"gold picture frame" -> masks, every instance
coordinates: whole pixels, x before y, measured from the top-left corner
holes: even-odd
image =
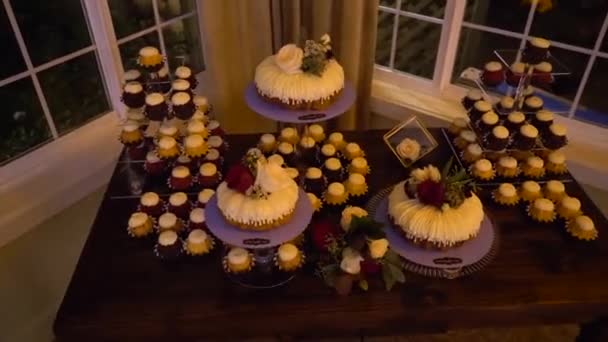
[[[394,127],[382,137],[385,143],[395,156],[405,168],[408,168],[418,160],[422,158],[434,150],[438,145],[436,140],[420,120],[414,115]],[[420,152],[416,158],[410,159],[403,158],[397,151],[397,147],[406,137],[415,141],[420,145]]]

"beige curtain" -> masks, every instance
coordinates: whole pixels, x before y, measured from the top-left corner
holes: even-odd
[[[346,80],[356,87],[357,99],[354,106],[334,123],[333,128],[346,129],[364,129],[368,127],[370,115],[370,102],[376,40],[378,0],[273,0],[274,15],[276,15],[278,6],[281,18],[281,30],[275,30],[275,36],[279,33],[280,37],[274,39],[282,44],[293,42],[300,43],[307,39],[318,39],[323,33],[329,33],[332,39],[332,46],[338,60],[344,68]]]

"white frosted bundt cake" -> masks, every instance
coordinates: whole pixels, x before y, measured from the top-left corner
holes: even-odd
[[[388,210],[389,218],[395,227],[410,241],[427,248],[444,249],[457,246],[477,235],[484,216],[483,207],[479,198],[472,192],[467,189],[466,181],[453,181],[453,176],[444,177],[434,166],[428,166],[424,168],[412,171],[410,178],[395,185],[388,199]]]
[[[293,44],[289,44],[282,47],[277,54],[267,57],[257,67],[255,73],[255,83],[258,93],[268,101],[274,102],[293,109],[319,109],[324,108],[331,104],[334,99],[344,87],[344,73],[343,69],[333,56],[330,37],[326,33],[319,41],[307,40],[303,49]]]

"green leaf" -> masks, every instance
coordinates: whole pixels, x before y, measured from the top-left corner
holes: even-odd
[[[447,163],[444,166],[441,173],[441,178],[445,180],[447,179],[449,172],[453,163],[453,161],[454,157],[451,157]]]
[[[368,291],[369,287],[367,280],[363,279],[359,281],[358,284],[361,289],[365,291]]]
[[[401,268],[396,266],[392,264],[388,264],[391,274],[392,273],[395,280],[400,283],[404,283],[405,281],[405,276]]]
[[[391,264],[382,264],[382,273],[384,284],[385,282],[385,287],[387,291],[390,291],[394,285],[395,285],[396,281],[391,271],[389,265]]]
[[[374,220],[368,216],[364,217],[353,216],[348,234],[356,235],[360,233],[364,234],[367,237],[373,239],[380,239],[386,237],[383,229],[383,224]]]
[[[401,257],[391,249],[389,249],[384,256],[384,262],[393,264],[394,265],[398,265],[400,268],[402,264],[401,260]]]

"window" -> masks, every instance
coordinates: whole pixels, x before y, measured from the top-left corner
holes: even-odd
[[[385,0],[380,2],[376,54],[376,61],[379,71],[396,75],[407,84],[433,84],[431,92],[442,93],[452,85],[463,84],[459,74],[468,67],[481,68],[485,62],[497,59],[493,50],[522,48],[529,36],[539,36],[549,39],[552,43],[551,53],[570,70],[570,75],[557,77],[550,93],[543,94],[549,107],[569,117],[608,126],[608,102],[603,95],[602,82],[608,75],[608,40],[606,33],[608,22],[608,0],[569,1],[495,0],[469,0],[465,1],[447,0]]]

